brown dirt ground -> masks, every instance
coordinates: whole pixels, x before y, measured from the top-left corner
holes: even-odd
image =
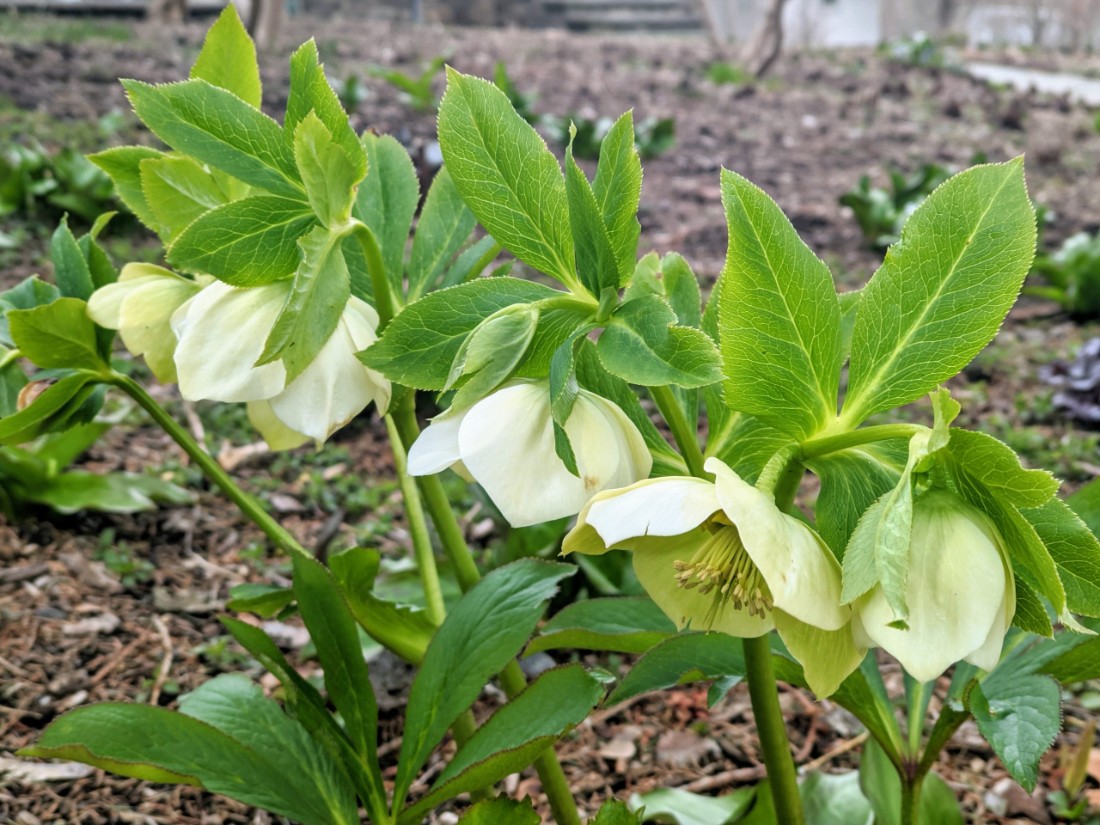
[[[702,40],[575,36],[552,32],[421,29],[358,21],[294,19],[277,53],[263,57],[266,107],[277,113],[286,102],[285,57],[296,43],[313,34],[334,77],[363,74],[370,63],[410,68],[442,52],[461,70],[487,76],[502,59],[519,89],[536,92],[539,112],[614,116],[633,106],[637,118],[676,116],[677,145],[647,165],[642,207],[643,248],[681,251],[709,282],[721,267],[727,241],[717,182],[720,166],[737,170],[769,191],[846,287],[858,286],[874,270],[880,256],[863,248],[856,224],[836,201],[865,172],[882,181],[884,164],[935,161],[963,167],[979,149],[996,161],[1027,152],[1030,192],[1060,216],[1049,237],[1100,227],[1100,136],[1092,129],[1092,113],[1067,101],[997,91],[957,74],[895,66],[868,52],[807,54],[786,59],[767,82],[716,87],[703,77],[703,67],[719,56]],[[0,529],[0,757],[28,744],[55,715],[76,705],[105,700],[156,701],[163,705],[232,664],[199,648],[220,633],[216,618],[231,585],[244,581],[279,581],[286,568],[246,552],[260,537],[215,495],[202,491],[196,506],[132,517],[43,515]],[[590,812],[605,798],[667,785],[715,793],[762,776],[747,697],[742,688],[708,712],[703,690],[689,686],[598,712],[559,748],[573,788]],[[139,25],[131,42],[13,42],[0,36],[0,67],[0,95],[22,108],[63,120],[89,119],[126,106],[118,75],[154,82],[182,79],[201,39],[202,27],[193,24],[169,31]],[[270,822],[267,815],[191,789],[170,789],[96,773],[77,779],[27,783],[0,779],[0,821],[20,823],[175,823],[186,825]],[[1025,302],[1016,310],[993,348],[953,385],[971,420],[1036,425],[1036,437],[1055,445],[1077,433],[1071,425],[1032,415],[1037,366],[1069,350],[1093,329],[1070,325],[1044,305]],[[974,823],[1048,821],[1043,807],[1004,780],[1005,773],[975,730],[964,728],[939,766]],[[800,764],[819,759],[829,770],[848,768],[858,728],[842,709],[787,690],[782,697]],[[347,545],[361,520],[301,500],[304,481],[290,477],[284,498],[267,497],[286,525],[310,547],[323,538]],[[141,425],[117,429],[90,453],[87,463],[106,470],[185,462],[174,446],[157,432]],[[357,126],[396,134],[416,146],[434,136],[433,117],[411,113],[388,86],[367,78],[370,95],[356,114]],[[392,477],[382,426],[375,419],[357,424],[337,439],[354,458],[336,471],[358,474],[365,485]],[[147,580],[126,584],[94,556],[107,529],[153,566]],[[30,245],[0,276],[3,286],[43,267],[41,246]],[[384,710],[385,751],[392,758],[401,726],[399,700]],[[405,542],[398,504],[388,501],[397,516],[378,544],[398,556]],[[260,455],[240,467],[247,485],[269,473],[271,460]],[[399,696],[408,674],[383,662],[374,667]],[[1074,741],[1087,712],[1072,702],[1067,708],[1067,740]],[[527,773],[506,784],[511,794],[538,793],[537,779]],[[1059,770],[1053,753],[1043,760],[1043,787],[1057,788]],[[1100,473],[1087,455],[1069,461],[1078,480]],[[465,520],[473,541],[488,541],[475,512]],[[988,810],[990,788],[1009,805],[1005,818]],[[492,693],[477,708],[485,716],[497,702]],[[288,630],[285,646],[299,648],[303,640]]]

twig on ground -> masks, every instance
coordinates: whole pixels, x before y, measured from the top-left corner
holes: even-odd
[[[820,767],[832,759],[845,753],[857,748],[865,742],[869,735],[866,731],[849,740],[844,741],[829,751],[815,759],[801,766],[800,772],[804,773],[808,773]]]
[[[158,704],[159,697],[168,676],[169,671],[173,661],[173,652],[172,641],[167,628],[163,621],[157,616],[153,616],[152,621],[158,633],[165,651],[164,658],[158,672],[149,697],[149,704],[154,706]]]

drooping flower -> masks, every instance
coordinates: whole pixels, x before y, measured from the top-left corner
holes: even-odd
[[[464,410],[449,410],[434,419],[410,448],[408,464],[410,475],[429,475],[451,467],[465,471],[479,483],[512,526],[526,526],[576,514],[592,496],[601,490],[626,485],[648,476],[653,460],[639,430],[615,403],[581,388],[564,427],[576,460],[578,476],[571,474],[556,453],[548,382],[519,379],[508,383]]]
[[[1016,611],[1015,582],[1003,539],[989,517],[948,490],[932,490],[914,500],[909,556],[909,568],[905,591],[909,612],[906,629],[890,626],[897,619],[880,585],[854,603],[853,629],[857,638],[891,652],[914,678],[924,682],[937,678],[952,664],[963,659],[987,671],[998,664],[1005,634]]]
[[[286,366],[280,361],[256,365],[290,290],[289,280],[252,288],[238,288],[217,281],[178,309],[171,321],[179,340],[175,355],[181,394],[188,400],[212,400],[228,402],[249,402],[249,418],[274,449],[289,448],[310,439],[320,444],[373,401],[383,411],[388,407],[391,383],[359,361],[355,354],[376,341],[377,312],[362,300],[351,296],[336,327],[313,361],[288,384]]]
[[[162,267],[145,263],[130,263],[123,267],[117,282],[101,287],[90,296],[87,309],[89,317],[101,327],[118,330],[124,345],[134,355],[143,356],[157,379],[165,383],[175,382],[177,373],[173,357],[177,342],[170,323],[173,313],[184,303],[196,295],[211,280],[207,278],[192,280],[180,276]]]
[[[851,609],[840,604],[841,568],[827,546],[807,524],[781,511],[767,494],[748,484],[720,460],[710,457],[705,466],[715,477],[714,483],[693,477],[667,477],[643,481],[621,490],[610,490],[595,496],[581,512],[576,526],[564,539],[563,552],[602,553],[619,548],[633,551],[634,570],[650,596],[680,628],[721,631],[736,637],[757,637],[775,628],[794,657],[802,664],[809,686],[820,696],[829,695],[859,663],[864,652],[856,647],[849,624]]]

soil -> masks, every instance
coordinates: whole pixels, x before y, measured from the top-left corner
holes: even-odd
[[[412,112],[392,88],[366,74],[375,63],[411,72],[440,52],[462,71],[489,77],[500,59],[519,90],[536,93],[535,110],[554,115],[613,116],[633,107],[636,120],[674,116],[678,141],[671,150],[646,163],[641,213],[643,250],[681,251],[708,284],[721,269],[726,242],[718,169],[731,168],[768,190],[845,289],[862,285],[882,256],[866,247],[853,218],[836,200],[864,174],[883,184],[886,166],[937,162],[962,168],[980,151],[994,162],[1026,152],[1031,196],[1058,214],[1046,237],[1052,244],[1081,229],[1100,229],[1099,142],[1091,111],[1064,100],[996,90],[958,73],[893,64],[866,50],[790,55],[763,82],[718,86],[705,79],[705,66],[724,57],[701,39],[583,36],[547,31],[418,28],[359,20],[295,19],[275,53],[263,56],[266,109],[277,115],[286,101],[286,56],[306,36],[315,36],[333,79],[359,75],[370,93],[354,114],[355,126],[395,134],[418,152],[434,138],[434,115]],[[199,485],[194,506],[131,516],[34,514],[16,524],[0,524],[0,766],[61,712],[81,704],[115,700],[172,705],[178,696],[219,672],[247,667],[232,651],[208,644],[223,635],[217,620],[231,586],[246,581],[285,582],[286,567],[226,502]],[[607,798],[669,786],[714,794],[759,779],[763,773],[744,687],[708,711],[705,689],[692,685],[597,712],[559,747],[570,783],[589,813]],[[195,23],[167,30],[138,23],[130,40],[0,39],[0,77],[0,98],[48,123],[85,122],[127,107],[117,76],[160,82],[184,78],[203,34]],[[1093,438],[1072,424],[1037,411],[1044,392],[1037,380],[1038,366],[1071,351],[1096,328],[1068,323],[1054,307],[1024,299],[992,346],[953,386],[970,423],[1029,432],[1041,456],[1054,455],[1074,485],[1100,472]],[[267,815],[190,788],[168,788],[91,771],[87,775],[0,779],[0,821],[19,823],[176,823],[186,825],[271,822]],[[309,471],[240,445],[221,453],[308,547],[348,546],[361,537],[368,517],[310,492]],[[1015,786],[976,731],[966,726],[954,740],[937,769],[958,793],[970,822],[1050,822],[1042,794],[1060,786],[1056,752],[1045,756],[1039,792],[1032,798]],[[852,766],[860,728],[842,709],[786,689],[782,696],[799,762],[838,771]],[[188,477],[185,459],[168,439],[132,416],[89,452],[84,463],[101,470],[172,466]],[[381,422],[365,417],[336,438],[342,460],[329,463],[324,480],[353,476],[369,488],[393,481]],[[408,542],[396,496],[383,496],[379,507],[390,517],[370,540],[397,558]],[[43,244],[32,239],[0,271],[0,287],[45,269]],[[402,723],[399,700],[383,704],[384,751],[391,775]],[[474,504],[463,520],[472,543],[488,548],[496,531]],[[371,667],[398,698],[409,675],[382,656]],[[1089,711],[1074,699],[1066,707],[1065,741],[1074,743]],[[538,780],[529,771],[504,783],[510,794],[538,796]],[[135,573],[104,560],[105,543],[146,564]],[[292,624],[269,628],[296,654],[306,641]],[[130,122],[116,141],[154,141]],[[480,717],[492,712],[498,694],[488,691],[476,709]],[[303,673],[315,673],[316,663],[299,656]],[[286,484],[275,493],[269,479],[281,473]],[[454,823],[453,814],[442,810],[432,821]],[[143,248],[140,238],[126,237],[118,244]],[[1083,454],[1057,445],[1092,444]],[[57,148],[48,130],[37,138]],[[179,411],[171,389],[162,394]]]

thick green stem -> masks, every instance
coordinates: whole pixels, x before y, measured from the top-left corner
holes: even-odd
[[[454,512],[436,475],[417,478],[425,503],[447,554],[455,569],[460,587],[465,592],[474,586],[481,578]],[[581,820],[564,772],[552,746],[535,760],[534,765],[548,800],[556,825],[581,825]],[[420,432],[415,415],[414,396],[411,391],[394,412],[400,439],[410,446]],[[510,699],[526,688],[526,679],[517,661],[511,661],[499,675],[501,686]]]
[[[786,825],[802,825],[804,820],[796,772],[787,737],[786,725],[778,700],[777,685],[772,666],[770,636],[766,634],[762,636],[743,640],[746,674],[752,707],[776,810],[777,821]]]
[[[407,472],[407,455],[393,417],[386,414],[385,421],[395,462],[395,466],[401,488],[415,556],[425,597],[428,616],[437,626],[441,625],[446,614],[440,580],[422,502],[416,483]]]
[[[189,433],[150,396],[142,386],[128,377],[114,373],[108,383],[118,387],[133,398],[203,471],[210,480],[279,548],[290,555],[297,555],[312,559],[313,555],[267,513],[258,501],[239,487],[225,470],[193,439]]]
[[[906,423],[871,426],[809,440],[801,444],[802,459],[809,459],[861,445],[891,439],[908,439],[917,433],[929,429],[923,425]]]
[[[690,474],[700,478],[713,479],[704,469],[704,457],[699,444],[698,431],[688,420],[678,400],[669,386],[656,386],[648,388],[649,393],[667,424],[684,458]]]
[[[907,685],[907,728],[909,753],[912,758],[917,758],[920,753],[920,748],[928,699],[929,685],[918,681],[914,679],[911,684]]]
[[[901,796],[901,825],[921,825],[920,812],[920,799],[924,776],[921,774],[911,778],[902,777]]]
[[[379,317],[379,332],[385,327],[395,314],[394,302],[378,241],[372,230],[364,224],[356,223],[353,232],[360,245],[366,259],[368,272],[371,281],[374,305]]]

